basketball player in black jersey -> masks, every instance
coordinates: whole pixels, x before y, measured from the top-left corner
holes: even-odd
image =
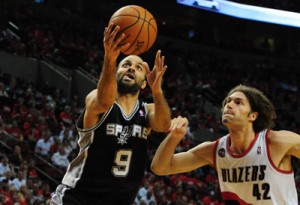
[[[78,156],[71,162],[61,183],[57,188],[52,197],[51,205],[127,205],[132,204],[142,181],[147,159],[146,148],[147,137],[151,128],[160,132],[168,132],[171,123],[169,107],[164,97],[161,86],[163,76],[167,68],[164,64],[164,58],[159,51],[157,52],[153,69],[151,72],[147,64],[139,57],[134,55],[126,56],[119,64],[116,69],[116,62],[121,50],[128,48],[129,44],[118,45],[124,38],[124,34],[116,37],[120,27],[111,24],[105,29],[103,43],[105,52],[102,71],[98,83],[97,88],[88,94],[85,101],[86,106],[78,120],[77,125],[77,129],[80,136],[78,143],[80,148]],[[146,87],[147,81],[152,91],[154,103],[144,103],[139,100],[139,94],[140,90]]]

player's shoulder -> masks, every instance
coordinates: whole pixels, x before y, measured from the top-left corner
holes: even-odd
[[[86,97],[88,98],[89,97],[98,95],[97,94],[97,89],[94,89],[92,90],[88,93]]]
[[[95,99],[97,95],[97,89],[95,89],[91,91],[86,95],[85,102],[87,109],[89,106],[89,105],[93,99]]]
[[[268,136],[271,137],[284,137],[292,135],[296,135],[297,134],[293,132],[288,130],[269,130]]]
[[[296,133],[291,131],[285,130],[269,130],[268,135],[268,137],[269,141],[274,142],[282,142],[283,139],[287,138],[296,137],[300,137],[299,134]]]

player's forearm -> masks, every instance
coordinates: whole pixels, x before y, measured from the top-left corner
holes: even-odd
[[[116,98],[117,94],[117,90],[116,73],[116,61],[105,57],[104,60],[101,74],[98,82],[97,89],[97,100],[104,106],[110,107],[114,102]]]
[[[171,112],[168,104],[164,96],[162,91],[158,91],[160,92],[153,93],[154,105],[155,109],[154,122],[156,122],[157,127],[157,131],[168,132],[171,124]]]
[[[151,164],[151,169],[155,174],[160,175],[167,175],[171,173],[172,173],[172,161],[175,151],[176,148],[180,141],[180,139],[175,138],[172,138],[172,134],[170,132],[168,135],[160,145],[157,150]]]

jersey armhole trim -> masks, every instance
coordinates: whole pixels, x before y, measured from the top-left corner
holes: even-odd
[[[77,130],[80,132],[89,132],[96,129],[97,128],[102,124],[107,117],[108,115],[111,111],[114,105],[114,103],[110,108],[110,109],[105,112],[102,116],[97,124],[93,127],[87,129],[83,128],[79,128],[77,125],[76,123],[76,126]],[[84,114],[85,110],[81,115],[83,115],[79,117],[83,119],[80,120],[82,120],[82,124],[83,122]]]
[[[217,169],[216,156],[217,158],[216,153],[217,155],[217,149],[219,142],[221,138],[220,138],[216,140],[214,145],[213,154],[213,165],[215,169]]]

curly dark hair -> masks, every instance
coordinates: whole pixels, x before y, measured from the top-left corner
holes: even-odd
[[[276,113],[273,105],[269,99],[265,96],[263,92],[253,87],[248,86],[244,85],[238,85],[230,90],[222,104],[222,112],[226,103],[226,99],[235,92],[240,92],[244,93],[248,100],[251,107],[251,111],[253,112],[257,112],[258,113],[258,117],[257,118],[253,123],[253,128],[256,133],[261,131],[265,129],[270,129],[274,127],[274,122],[276,118]]]

